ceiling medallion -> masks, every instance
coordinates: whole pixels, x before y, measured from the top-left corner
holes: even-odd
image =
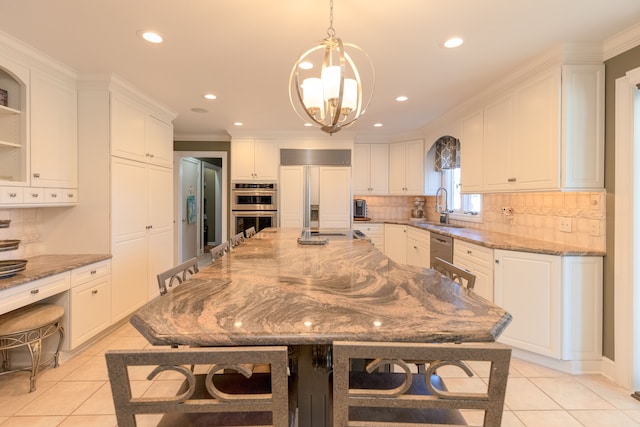
[[[289,98],[296,113],[305,121],[311,120],[312,124],[320,126],[321,130],[331,135],[352,124],[364,114],[373,94],[375,75],[372,63],[368,55],[358,46],[348,43],[343,43],[341,39],[336,37],[333,25],[333,0],[330,0],[330,23],[327,33],[328,37],[302,54],[294,65],[289,80]],[[355,66],[357,61],[362,68],[360,70]],[[367,84],[363,86],[362,77]]]

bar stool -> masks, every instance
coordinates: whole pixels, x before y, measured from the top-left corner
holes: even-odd
[[[36,388],[35,383],[40,365],[46,362],[40,362],[42,347],[42,340],[54,334],[59,332],[59,342],[53,357],[54,368],[59,365],[59,354],[64,338],[64,330],[62,326],[62,318],[64,314],[64,308],[54,304],[40,304],[34,304],[14,310],[0,316],[0,351],[2,352],[3,360],[1,375],[22,370],[29,370],[25,368],[10,369],[9,349],[27,346],[31,356],[31,365],[30,388],[29,392],[33,392]]]

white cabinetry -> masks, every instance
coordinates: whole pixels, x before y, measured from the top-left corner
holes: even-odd
[[[101,262],[82,267],[71,271],[70,312],[69,331],[67,331],[68,339],[64,345],[69,349],[74,349],[108,327],[111,323],[111,263],[109,259]]]
[[[386,195],[389,191],[389,144],[354,144],[353,188],[354,195]]]
[[[321,166],[319,169],[319,227],[326,229],[349,229],[352,219],[351,209],[352,203],[351,189],[350,185],[351,179],[351,167],[337,167]]]
[[[462,149],[462,163],[473,170],[472,174],[477,177],[478,163],[482,165],[483,175],[482,191],[573,190],[603,188],[604,156],[603,112],[604,73],[603,64],[555,66],[521,83],[484,106],[482,157],[476,160]],[[476,136],[477,116],[471,116],[468,123],[463,122],[463,129]],[[477,183],[463,176],[463,191],[470,192],[469,186]]]
[[[288,227],[303,228],[304,206],[304,166],[280,166],[280,175],[278,196],[279,200],[279,215],[280,227],[284,228]]]
[[[384,239],[385,235],[385,225],[380,223],[373,223],[358,221],[360,222],[354,222],[352,226],[354,230],[360,230],[365,234],[366,238],[370,239],[373,245],[379,250],[384,253],[385,251],[385,243]]]
[[[29,69],[24,66],[10,62],[3,58],[0,64],[0,87],[7,91],[7,106],[0,106],[0,185],[8,185],[12,186],[28,184],[28,117],[29,81]]]
[[[601,361],[602,329],[602,257],[566,257],[499,250],[495,250],[495,303],[512,314],[513,320],[501,336],[500,341],[521,349],[553,358],[570,361]]]
[[[248,139],[235,139],[231,141],[231,177],[232,181],[249,181],[258,180],[273,181],[277,180],[278,166],[279,165],[277,144],[272,140]]]
[[[76,189],[77,185],[78,164],[77,159],[77,95],[74,82],[57,80],[48,75],[33,71],[31,75],[31,187],[54,187]]]
[[[393,195],[424,195],[424,143],[421,139],[412,141],[393,143],[389,145],[389,193]]]
[[[385,224],[384,238],[385,242],[384,252],[389,258],[398,263],[406,264],[407,260],[407,226],[396,224]]]
[[[493,249],[488,248],[457,239],[454,239],[454,246],[453,263],[458,266],[467,270],[476,276],[474,288],[475,293],[490,301],[494,301],[494,275],[493,270],[494,258]]]
[[[407,239],[406,260],[406,264],[426,268],[430,268],[430,231],[420,229],[413,227],[407,227]]]
[[[477,193],[482,191],[483,187],[483,147],[484,115],[482,109],[462,119],[462,135],[460,140],[461,150],[461,166],[460,170],[461,176],[461,191],[464,193]]]

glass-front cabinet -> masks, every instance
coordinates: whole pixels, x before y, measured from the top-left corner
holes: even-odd
[[[28,83],[29,69],[14,65],[10,69],[0,66],[0,186],[26,186],[28,179],[28,158],[27,117]]]

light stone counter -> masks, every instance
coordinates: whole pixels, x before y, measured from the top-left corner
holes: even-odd
[[[132,316],[131,323],[154,345],[176,344],[198,346],[237,345],[283,345],[328,344],[336,340],[438,342],[473,341],[494,341],[511,321],[510,313],[430,270],[396,264],[365,240],[335,239],[322,246],[303,246],[295,243],[300,230],[286,229],[266,229],[201,271],[184,284],[146,304]]]
[[[355,222],[353,227],[357,229],[358,224],[375,223],[390,223],[407,225],[426,230],[432,231],[458,239],[473,243],[490,248],[563,256],[605,256],[603,251],[560,243],[549,242],[525,237],[467,227],[453,227],[422,223],[414,221],[392,220],[377,221],[373,219],[371,221],[363,222]]]

